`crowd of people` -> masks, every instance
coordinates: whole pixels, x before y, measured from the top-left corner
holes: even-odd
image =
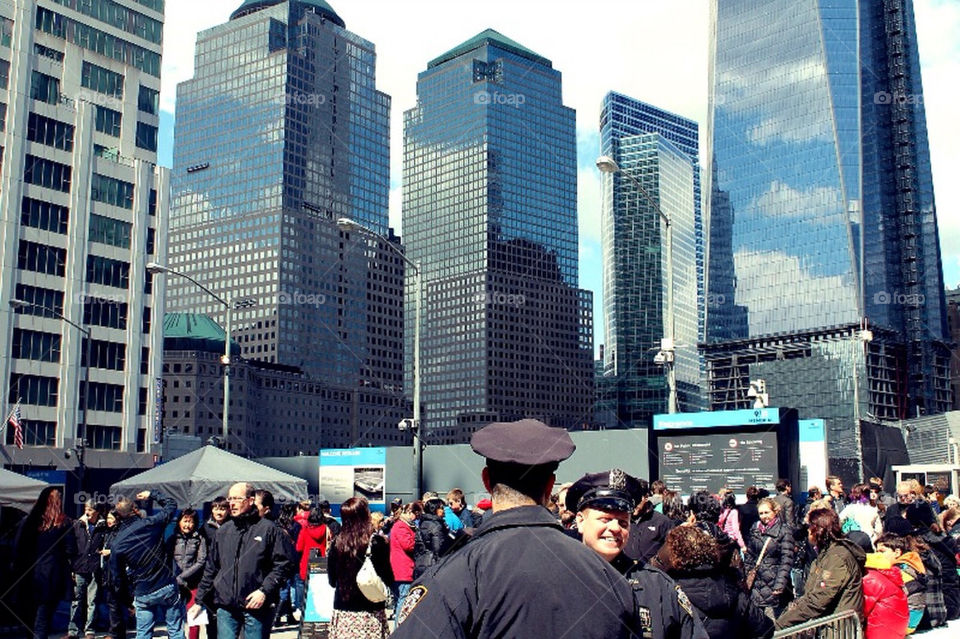
[[[877,477],[846,491],[839,477],[826,477],[825,491],[810,486],[805,503],[794,502],[790,481],[778,480],[773,496],[757,486],[746,489],[746,503],[737,504],[733,491],[698,492],[684,499],[661,481],[647,482],[617,469],[589,474],[570,484],[555,485],[555,470],[575,449],[567,433],[532,420],[491,425],[475,433],[471,445],[487,461],[481,478],[490,496],[470,507],[460,488],[410,502],[392,501],[387,515],[371,512],[366,498],[354,497],[341,504],[339,522],[326,502],[276,503],[270,492],[239,482],[210,504],[209,519],[161,494],[142,493],[111,505],[90,504],[75,522],[65,515],[60,490],[47,487],[19,529],[14,557],[16,609],[29,636],[47,638],[55,610],[70,587],[69,638],[94,637],[98,602],[106,604],[110,637],[125,637],[132,616],[138,637],[150,637],[159,623],[171,637],[197,639],[202,625],[213,639],[268,637],[272,627],[301,620],[311,557],[327,557],[327,582],[334,591],[331,639],[399,637],[532,636],[717,638],[733,636],[770,637],[774,632],[845,610],[855,611],[865,625],[867,639],[901,637],[960,618],[960,500],[914,481],[901,482],[890,497]],[[147,517],[140,509],[151,498],[157,508]]]

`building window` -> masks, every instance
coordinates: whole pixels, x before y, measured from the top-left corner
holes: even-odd
[[[31,98],[50,104],[55,104],[59,103],[60,97],[60,83],[59,79],[53,77],[33,70],[31,81]]]
[[[28,154],[25,159],[24,182],[64,192],[70,192],[72,170],[70,166]]]
[[[18,268],[25,270],[64,277],[65,270],[66,250],[64,249],[43,244],[20,240],[18,258]]]
[[[143,112],[155,115],[159,115],[159,91],[140,84],[139,90],[138,103],[138,109]]]
[[[28,302],[28,305],[15,307],[15,313],[40,317],[55,318],[63,313],[63,292],[21,284],[17,284],[16,299]]]
[[[21,224],[31,227],[66,235],[69,218],[69,209],[66,207],[42,201],[27,197],[23,197],[21,207]]]
[[[99,132],[115,137],[119,137],[121,133],[122,117],[122,113],[102,106],[97,105],[95,116],[95,129]]]
[[[8,89],[9,77],[10,62],[4,59],[0,59],[0,88]]]
[[[98,340],[93,340],[89,348],[93,368],[98,368],[108,370],[123,371],[125,364],[125,344]],[[81,359],[81,366],[88,366],[87,357],[86,339],[84,339],[84,346]]]
[[[120,413],[122,412],[122,398],[124,386],[120,385],[93,382],[89,382],[90,392],[88,399],[86,391],[87,384],[83,383],[80,384],[80,405],[83,406],[86,399],[86,409]]]
[[[156,189],[151,189],[149,197],[149,215],[154,216],[156,215],[158,200],[158,193]]]
[[[146,236],[146,251],[147,255],[153,255],[155,252],[155,228],[148,228]]]
[[[22,420],[23,438],[25,445],[32,446],[55,446],[56,422],[32,420]],[[6,441],[7,445],[13,445],[14,441],[14,429],[6,428]]]
[[[125,330],[127,325],[128,304],[105,299],[100,299],[88,296],[85,300],[84,309],[84,323],[116,329]]]
[[[88,235],[90,241],[97,242],[123,248],[130,248],[130,242],[132,225],[129,223],[91,213]]]
[[[123,99],[124,79],[123,75],[88,62],[83,62],[81,81],[82,86],[92,90],[121,100]]]
[[[24,404],[40,406],[56,406],[58,402],[58,389],[59,379],[55,377],[45,377],[34,375],[23,375],[16,373],[11,373],[8,399],[10,406],[21,400]]]
[[[151,307],[143,307],[142,326],[142,333],[146,335],[150,333],[151,325]]]
[[[0,102],[0,132],[5,132],[5,122],[7,110],[7,104]]]
[[[128,209],[133,209],[133,194],[134,188],[132,183],[94,173],[92,177],[91,198],[95,201],[104,203]]]
[[[73,150],[74,134],[74,126],[60,121],[45,117],[35,113],[31,112],[28,117],[27,138],[28,140],[69,152]]]
[[[14,22],[11,18],[2,17],[0,20],[0,46],[10,47],[12,40],[12,34],[14,26]]]
[[[123,6],[112,0],[52,0],[58,4],[65,6],[119,29],[147,40],[155,44],[161,44],[162,38],[163,23],[157,20]]]
[[[93,449],[110,450],[121,450],[121,427],[115,426],[108,426],[91,424],[86,427],[85,439],[88,446]]]
[[[24,359],[48,362],[59,362],[61,349],[61,339],[60,335],[22,329],[15,327],[13,332],[12,357],[16,359]]]
[[[90,283],[94,283],[117,288],[126,289],[129,285],[129,264],[121,261],[93,255],[88,255],[86,280]]]
[[[153,152],[157,152],[158,129],[157,127],[138,121],[136,135],[136,146]]]

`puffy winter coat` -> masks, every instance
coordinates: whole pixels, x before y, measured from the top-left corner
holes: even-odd
[[[948,620],[953,620],[960,617],[960,576],[957,571],[957,548],[953,540],[949,535],[937,534],[931,531],[925,531],[921,538],[928,544],[932,553],[936,555],[941,565],[942,592]]]
[[[869,553],[866,558],[866,573],[863,579],[864,603],[864,615],[866,619],[866,639],[901,639],[905,637],[908,625],[909,611],[907,597],[900,570],[882,555],[878,553]]]
[[[760,521],[753,525],[747,540],[746,559],[744,565],[746,571],[757,569],[756,576],[751,593],[753,601],[760,607],[776,606],[789,599],[791,586],[790,573],[793,566],[795,545],[791,528],[785,524],[777,517],[772,524],[765,532],[761,532]],[[767,539],[771,540],[758,567],[757,562]],[[781,592],[779,596],[773,592]]]
[[[774,629],[773,621],[752,602],[750,596],[739,587],[737,574],[717,566],[703,566],[687,570],[678,570],[670,567],[670,560],[664,557],[664,549],[660,550],[657,559],[699,612],[705,629],[711,639],[729,639],[733,637],[749,637],[753,639],[766,639],[772,636]]]
[[[424,511],[421,516],[415,540],[414,556],[415,566],[412,578],[416,579],[431,566],[436,563],[452,541],[445,523],[442,518]]]
[[[301,529],[296,541],[296,551],[300,553],[299,562],[299,575],[302,580],[307,581],[310,555],[313,549],[319,549],[320,556],[326,556],[327,552],[327,548],[328,530],[325,524],[316,525],[308,524]]]
[[[915,630],[923,616],[926,606],[926,598],[927,578],[925,569],[921,558],[916,552],[910,551],[901,555],[898,559],[897,566],[900,570],[907,596],[909,611],[908,634]]]
[[[864,596],[862,587],[863,571],[866,555],[863,549],[848,539],[843,538],[833,541],[821,550],[810,569],[810,574],[805,585],[803,596],[795,601],[793,606],[776,619],[775,623],[778,630],[789,627],[824,616],[847,610],[854,610],[862,617]]]

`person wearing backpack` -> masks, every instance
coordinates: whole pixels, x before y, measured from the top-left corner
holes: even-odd
[[[413,580],[417,579],[431,566],[435,564],[448,548],[452,540],[444,518],[444,502],[437,497],[426,501],[416,532],[414,552],[414,565]]]

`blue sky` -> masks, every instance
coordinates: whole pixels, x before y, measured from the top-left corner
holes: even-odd
[[[603,343],[602,289],[599,209],[599,176],[594,165],[599,146],[597,130],[600,103],[604,94],[613,89],[701,123],[701,149],[707,109],[707,57],[709,0],[599,0],[591,5],[569,0],[486,0],[478,11],[476,5],[440,0],[328,0],[345,22],[348,29],[377,45],[377,88],[392,96],[391,133],[392,157],[390,211],[391,224],[401,232],[400,215],[402,113],[415,105],[416,78],[430,59],[487,28],[493,28],[551,60],[563,75],[564,103],[577,111],[580,262],[580,286],[594,291],[596,345]],[[960,169],[960,120],[955,116],[960,97],[960,0],[914,0],[943,257],[945,283],[951,287],[960,286]],[[225,22],[241,0],[167,0],[161,103],[160,164],[171,166],[176,83],[192,77],[195,35],[200,30]]]

